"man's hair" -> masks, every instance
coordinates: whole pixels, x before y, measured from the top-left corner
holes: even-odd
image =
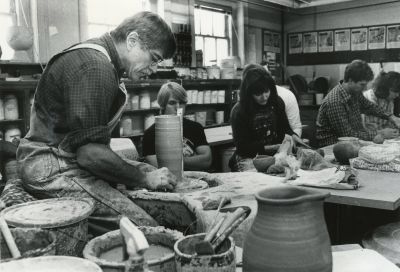
[[[173,82],[169,82],[164,84],[163,84],[160,89],[157,96],[157,101],[161,109],[161,112],[164,113],[165,109],[166,106],[171,96],[175,97],[177,99],[181,102],[187,103],[187,95],[186,91],[180,84]]]
[[[270,95],[267,102],[273,105],[277,105],[277,91],[274,79],[271,76],[265,69],[264,67],[258,64],[249,64],[244,68],[243,73],[239,96],[240,96],[240,103],[241,107],[246,114],[249,114],[249,118],[252,118],[255,103],[252,95],[262,90],[265,91],[270,90]]]
[[[110,33],[117,43],[125,42],[125,41],[129,33],[136,32],[139,36],[140,40],[146,44],[149,49],[160,50],[164,59],[172,58],[174,56],[176,49],[176,41],[171,29],[163,19],[155,13],[144,11],[127,18],[114,29]]]
[[[374,92],[377,98],[386,98],[390,95],[390,91],[398,93],[400,92],[400,73],[394,71],[390,71],[388,72],[381,72],[374,81],[373,86]]]
[[[368,64],[368,63],[362,60],[354,60],[349,64],[347,65],[345,70],[344,77],[344,82],[349,82],[351,79],[353,82],[366,81],[371,81],[373,78],[373,72],[371,68]]]

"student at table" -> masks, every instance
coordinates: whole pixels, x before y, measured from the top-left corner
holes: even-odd
[[[276,85],[277,92],[279,97],[284,101],[285,105],[285,111],[288,118],[289,124],[292,130],[300,137],[301,137],[302,131],[302,125],[300,117],[299,108],[298,103],[296,97],[292,91],[280,86]],[[261,64],[267,71],[267,72],[271,74],[269,69],[268,66],[267,62],[262,62]]]
[[[240,101],[232,108],[231,115],[231,123],[234,143],[237,148],[230,161],[230,166],[233,171],[256,171],[251,160],[258,154],[266,154],[280,144],[284,138],[285,134],[296,136],[299,141],[301,141],[291,128],[285,110],[285,105],[282,99],[278,96],[276,86],[273,79],[263,66],[256,64],[250,64],[244,68],[242,82],[240,88]]]
[[[377,105],[386,111],[390,113],[394,113],[394,99],[399,98],[400,90],[400,73],[393,71],[387,72],[381,72],[374,81],[372,88],[364,92],[363,94],[365,98]],[[364,115],[363,118],[364,123],[364,127],[379,130],[388,127],[394,128],[393,123],[375,116],[371,115]]]
[[[340,83],[330,91],[323,101],[318,113],[316,125],[317,124],[316,137],[321,147],[333,144],[337,142],[339,137],[349,136],[361,138],[359,139],[370,141],[379,133],[385,138],[392,138],[398,136],[398,130],[390,128],[365,130],[362,124],[361,113],[372,115],[391,122],[398,128],[400,127],[400,119],[391,113],[386,111],[368,100],[362,94],[366,87],[368,82],[373,79],[373,73],[371,68],[365,61],[359,60],[355,60],[346,66],[344,77],[344,81]]]
[[[205,171],[209,169],[212,161],[212,156],[211,149],[207,141],[202,125],[183,117],[183,142],[184,170],[190,170]],[[185,89],[180,84],[173,82],[163,84],[157,96],[157,101],[161,109],[161,114],[176,115],[178,108],[182,108],[184,115],[187,101],[187,94]],[[157,161],[155,149],[155,123],[145,131],[143,141],[143,154],[145,157],[147,162],[156,167],[157,167]]]

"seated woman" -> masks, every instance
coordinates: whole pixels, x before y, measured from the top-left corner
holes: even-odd
[[[240,101],[232,108],[231,115],[231,123],[234,143],[237,148],[230,161],[230,166],[233,171],[256,171],[253,164],[252,159],[258,154],[267,154],[272,155],[277,151],[279,144],[283,141],[285,134],[296,136],[296,141],[301,141],[290,127],[285,111],[285,105],[282,99],[278,96],[275,82],[263,66],[256,64],[251,64],[245,67],[239,93]]]
[[[372,89],[367,90],[363,94],[365,98],[379,106],[387,112],[394,113],[394,99],[399,98],[400,90],[400,73],[392,71],[388,72],[381,72],[378,76],[374,81]],[[396,128],[389,120],[385,120],[371,115],[364,115],[363,119],[365,128],[368,129],[380,130],[386,128]]]
[[[203,127],[199,123],[183,118],[183,145],[184,167],[185,170],[190,170],[205,171],[211,166],[212,158],[211,149],[207,142]],[[184,88],[180,85],[174,82],[169,82],[162,85],[158,94],[157,99],[161,109],[161,114],[172,115],[177,115],[177,108],[182,108],[184,114],[187,101],[187,94]],[[145,131],[143,141],[143,154],[147,162],[156,167],[157,167],[157,162],[155,150],[155,126],[154,124]]]

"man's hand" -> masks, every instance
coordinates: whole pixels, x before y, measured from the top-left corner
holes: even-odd
[[[390,139],[395,138],[399,136],[399,130],[397,129],[387,128],[385,128],[381,130],[378,130],[378,134],[380,134],[386,139]]]
[[[396,115],[391,115],[393,116],[390,116],[389,120],[398,128],[400,129],[400,118],[395,116]]]
[[[151,172],[145,173],[147,181],[146,184],[148,189],[155,190],[173,190],[176,184],[177,184],[177,180],[176,176],[165,167],[162,167],[162,168],[155,170]]]

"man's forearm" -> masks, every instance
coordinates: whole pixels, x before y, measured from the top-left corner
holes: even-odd
[[[89,144],[79,148],[77,152],[77,161],[80,166],[94,175],[111,183],[118,183],[131,186],[146,187],[146,179],[144,174],[135,166],[129,164],[123,160],[107,146],[100,144]]]

